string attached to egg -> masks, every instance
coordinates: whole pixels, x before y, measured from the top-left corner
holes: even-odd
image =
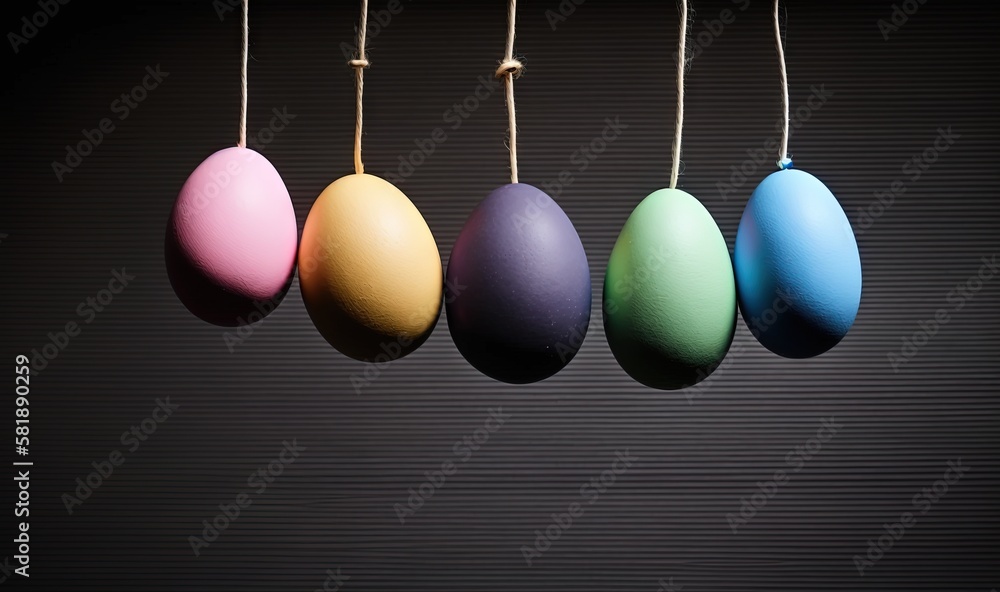
[[[518,183],[517,151],[517,134],[516,113],[513,81],[522,75],[524,67],[521,61],[515,58],[513,53],[515,34],[516,0],[511,0],[508,5],[508,32],[504,59],[500,63],[494,74],[496,78],[504,80],[506,100],[508,115],[508,132],[511,178],[512,185]]]
[[[356,118],[355,129],[354,158],[355,174],[364,174],[364,167],[361,155],[361,147],[363,128],[363,105],[364,71],[370,65],[365,54],[365,46],[367,27],[367,17],[368,13],[367,0],[363,0],[362,6],[361,21],[359,28],[359,50],[358,57],[349,61],[348,65],[352,68],[355,74],[356,102]]]
[[[239,137],[237,146],[241,148],[246,148],[247,113],[248,109],[248,69],[249,47],[249,0],[242,0],[242,20],[243,28],[241,54],[241,97],[239,121]]]
[[[679,174],[684,113],[684,76],[688,61],[686,50],[688,0],[682,0],[677,63],[677,103],[669,188],[655,191],[641,201],[629,216],[612,250],[605,276],[603,295],[604,326],[610,348],[622,369],[638,382],[657,389],[670,390],[692,386],[707,377],[723,360],[735,334],[736,302],[733,270],[726,242],[713,217],[695,197],[677,188]]]
[[[294,209],[286,187],[274,166],[262,155],[246,146],[248,94],[249,16],[248,0],[242,0],[241,98],[237,146],[215,152],[200,164],[186,180],[176,200],[168,222],[165,239],[165,263],[172,288],[188,310],[205,321],[224,326],[236,326],[254,322],[271,313],[285,297],[293,277],[297,244],[297,227]]]
[[[362,0],[357,56],[347,63],[355,72],[356,102],[355,106],[354,173],[334,181],[321,192],[311,208],[304,227],[298,256],[301,292],[309,315],[321,335],[338,351],[357,360],[382,363],[400,358],[414,351],[429,337],[440,315],[443,291],[442,264],[435,240],[426,222],[414,204],[397,188],[383,179],[365,173],[362,157],[364,70],[370,66],[365,52],[368,0]]]
[[[540,189],[518,181],[516,114],[512,81],[523,73],[523,64],[514,55],[516,0],[509,0],[505,54],[494,75],[505,80],[511,183],[495,189],[473,210],[456,240],[447,269],[446,310],[449,328],[458,350],[472,366],[491,378],[516,385],[547,379],[565,367],[577,354],[588,330],[592,298],[589,265],[576,228],[557,203]]]
[[[782,138],[777,164],[779,170],[766,177],[751,194],[738,227],[734,253],[734,261],[740,310],[752,333],[763,346],[782,357],[809,358],[826,352],[842,340],[854,322],[859,308],[862,289],[862,268],[857,243],[851,226],[843,209],[829,188],[815,176],[794,167],[788,152],[789,126],[789,90],[779,16],[779,0],[775,0],[773,18],[781,84],[783,113]]]
[[[793,163],[788,154],[790,119],[790,105],[787,70],[784,52],[784,44],[781,34],[779,18],[779,0],[775,0],[773,17],[776,49],[779,65],[779,76],[782,93],[782,106],[783,114],[781,122],[782,128],[779,157],[777,163],[779,169],[784,170],[791,167]]]

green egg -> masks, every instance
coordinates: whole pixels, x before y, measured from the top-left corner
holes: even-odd
[[[708,376],[723,360],[734,337],[737,302],[732,262],[726,242],[712,216],[698,200],[686,192],[674,189],[662,189],[652,193],[637,206],[626,222],[613,248],[606,272],[603,294],[604,325],[610,348],[621,367],[635,380],[653,388],[672,390],[694,385]]]

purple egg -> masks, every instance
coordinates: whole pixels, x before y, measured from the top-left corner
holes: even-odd
[[[507,383],[522,384],[542,380],[558,372],[575,356],[583,342],[590,320],[591,298],[590,271],[585,251],[573,224],[559,206],[544,192],[528,184],[508,184],[495,190],[480,203],[469,217],[454,246],[447,269],[446,308],[449,328],[456,346],[469,363],[488,376]]]

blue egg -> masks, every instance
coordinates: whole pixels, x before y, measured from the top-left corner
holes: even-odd
[[[556,202],[541,190],[526,184],[508,184],[495,190],[475,208],[458,236],[448,264],[445,299],[448,325],[455,344],[467,361],[485,375],[507,383],[522,384],[539,381],[556,373],[574,357],[582,344],[589,325],[592,298],[589,266],[584,248],[572,223]]]
[[[853,231],[844,211],[833,194],[819,179],[801,170],[785,169],[771,174],[760,183],[751,196],[740,221],[735,242],[734,263],[739,304],[744,320],[760,343],[775,354],[790,358],[808,358],[824,353],[837,344],[846,334],[854,322],[860,303],[862,284],[861,260]]]

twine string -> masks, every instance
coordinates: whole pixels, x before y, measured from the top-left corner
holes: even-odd
[[[364,174],[364,168],[361,155],[361,141],[363,129],[363,70],[369,66],[365,53],[365,46],[368,11],[368,0],[362,0],[361,18],[359,28],[358,57],[349,61],[348,65],[354,69],[356,84],[356,118],[354,152],[354,164],[356,174]]]
[[[517,131],[513,85],[513,79],[519,77],[523,71],[523,63],[514,58],[513,51],[515,32],[516,0],[509,0],[508,11],[508,33],[504,58],[495,72],[496,78],[505,78],[506,102],[508,111],[509,145],[511,176],[511,183],[518,183],[518,176],[516,138]]]
[[[675,134],[672,149],[672,165],[670,181],[670,189],[676,188],[679,174],[683,123],[684,115],[684,76],[687,62],[686,49],[686,43],[688,12],[688,0],[682,0],[679,39],[678,44],[677,77],[677,104],[675,122]]]
[[[776,47],[778,57],[780,74],[780,82],[782,89],[782,104],[783,110],[782,131],[779,158],[777,164],[780,169],[786,169],[792,167],[792,162],[788,155],[789,129],[789,91],[783,44],[781,35],[779,15],[779,6],[780,0],[775,0],[774,7],[774,27]]]
[[[241,72],[241,103],[239,129],[238,148],[246,148],[247,113],[248,107],[248,39],[249,35],[248,16],[248,4],[249,0],[243,0],[242,5],[243,11],[242,50],[241,61],[242,59]]]

